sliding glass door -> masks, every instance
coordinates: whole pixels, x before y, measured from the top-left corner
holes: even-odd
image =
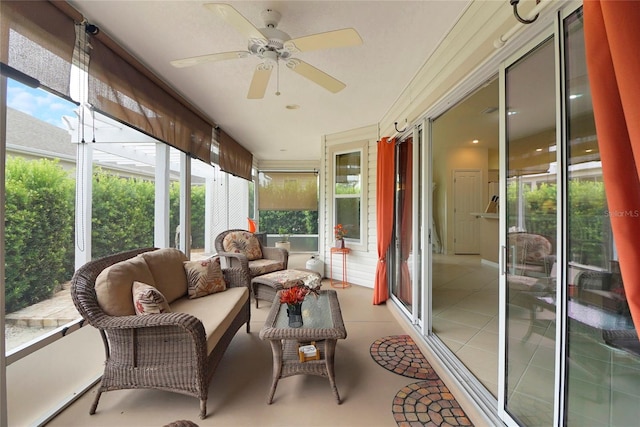
[[[504,383],[505,409],[520,425],[535,426],[553,426],[554,412],[556,325],[556,235],[557,231],[556,112],[555,45],[552,37],[544,41],[505,69],[504,77],[505,91],[505,108],[503,112],[506,124],[505,169],[505,214],[504,223],[506,238],[503,256],[506,260],[505,315],[505,379]]]

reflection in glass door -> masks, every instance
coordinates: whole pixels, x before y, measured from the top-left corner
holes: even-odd
[[[397,143],[396,148],[395,183],[396,181],[394,222],[395,234],[395,258],[394,279],[392,283],[392,294],[399,299],[408,311],[412,312],[413,296],[413,280],[412,273],[414,261],[413,248],[413,138],[409,137]]]
[[[554,412],[556,311],[556,233],[557,227],[556,206],[556,124],[555,55],[553,39],[549,39],[507,68],[505,72],[506,132],[506,207],[506,308],[505,409],[520,424],[530,426],[548,426],[553,424]]]

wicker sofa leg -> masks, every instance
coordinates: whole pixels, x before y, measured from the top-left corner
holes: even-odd
[[[99,389],[96,394],[96,396],[92,405],[89,412],[90,415],[94,415],[97,409],[100,397],[101,397],[102,391],[103,390]]]
[[[200,419],[205,419],[206,415],[206,399],[201,399],[200,402],[200,413],[199,415]]]

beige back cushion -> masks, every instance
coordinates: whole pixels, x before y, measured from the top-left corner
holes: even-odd
[[[144,253],[140,255],[146,262],[150,271],[154,279],[154,285],[165,297],[169,304],[187,294],[188,287],[186,273],[183,266],[183,262],[188,260],[185,254],[179,250],[174,248],[166,248]]]
[[[232,231],[225,236],[222,243],[224,251],[227,252],[244,254],[247,258],[250,261],[263,258],[263,256],[259,241],[252,233],[244,231]]]
[[[107,268],[100,273],[96,279],[95,289],[98,303],[105,313],[115,316],[135,315],[135,311],[132,296],[132,287],[134,281],[139,281],[153,286],[155,282],[150,270],[142,257],[138,256],[115,264]]]

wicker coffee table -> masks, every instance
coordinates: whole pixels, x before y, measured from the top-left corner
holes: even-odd
[[[256,308],[258,308],[258,300],[260,299],[272,302],[277,292],[277,291],[294,286],[303,284],[313,288],[320,285],[321,275],[314,271],[306,269],[286,269],[254,277],[251,281],[251,287],[256,303]]]
[[[303,317],[303,326],[299,328],[289,328],[286,310],[286,305],[279,303],[279,291],[276,295],[264,326],[260,332],[261,339],[270,341],[273,355],[273,375],[272,384],[267,401],[271,405],[279,379],[301,374],[322,376],[328,378],[337,403],[341,402],[335,382],[334,365],[334,357],[337,340],[346,338],[347,334],[343,321],[336,291],[332,290],[320,291],[318,299],[309,294],[302,303]],[[297,348],[301,344],[307,344],[314,341],[320,353],[320,359],[300,362]]]

